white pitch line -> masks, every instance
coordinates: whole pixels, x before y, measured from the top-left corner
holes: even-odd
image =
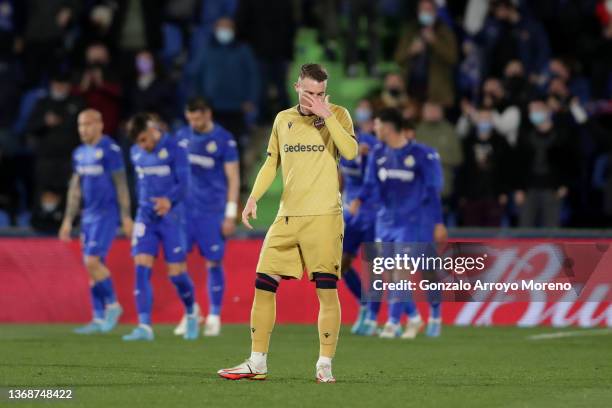
[[[605,329],[586,330],[574,331],[566,331],[550,333],[541,334],[528,336],[527,339],[532,340],[541,340],[561,338],[570,337],[591,336],[602,335],[607,335],[612,334],[612,328],[607,328]]]

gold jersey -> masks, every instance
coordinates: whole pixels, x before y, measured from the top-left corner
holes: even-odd
[[[278,216],[304,216],[342,213],[342,207],[339,182],[339,163],[340,153],[329,132],[342,133],[356,139],[351,118],[347,110],[341,106],[330,104],[332,116],[324,120],[314,115],[307,116],[300,113],[297,106],[283,111],[276,115],[267,151],[270,159],[276,159],[277,166],[280,165],[282,171],[283,189]]]

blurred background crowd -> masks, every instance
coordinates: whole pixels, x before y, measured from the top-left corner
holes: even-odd
[[[330,68],[332,101],[348,107],[359,132],[372,132],[372,118],[380,108],[394,107],[417,123],[417,139],[440,150],[446,184],[443,194],[446,221],[450,226],[609,227],[612,219],[612,0],[64,0],[0,0],[0,226],[31,226],[39,232],[54,232],[61,221],[66,189],[71,170],[71,152],[79,143],[75,116],[85,107],[95,108],[103,114],[105,131],[128,150],[124,130],[126,119],[137,111],[155,112],[169,131],[184,124],[183,107],[189,96],[202,95],[213,105],[215,120],[232,132],[240,144],[245,189],[261,158],[274,114],[296,102],[292,90],[294,66],[313,58]]]

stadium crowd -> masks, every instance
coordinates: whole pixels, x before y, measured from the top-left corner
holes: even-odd
[[[450,226],[545,226],[602,227],[612,225],[612,47],[612,0],[452,0],[265,0],[0,0],[0,207],[9,225],[21,224],[24,216],[38,232],[55,232],[61,222],[71,165],[71,152],[79,143],[76,115],[87,106],[103,113],[105,132],[126,148],[125,120],[140,110],[154,113],[172,130],[184,123],[183,108],[188,97],[201,94],[214,107],[214,119],[235,135],[242,156],[249,147],[254,127],[270,125],[274,113],[290,105],[288,72],[295,55],[294,43],[299,27],[315,28],[327,62],[342,64],[346,81],[359,74],[362,63],[368,76],[380,78],[380,90],[354,101],[353,119],[360,132],[371,132],[373,115],[383,107],[394,107],[417,123],[417,139],[439,150],[445,176],[444,201],[446,221]],[[398,67],[388,73],[380,67]]]

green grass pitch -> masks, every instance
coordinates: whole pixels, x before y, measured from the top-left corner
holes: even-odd
[[[348,327],[344,327],[334,365],[337,384],[315,384],[314,365],[318,352],[316,327],[304,325],[280,325],[275,328],[268,364],[269,374],[267,381],[228,381],[216,377],[216,369],[237,364],[248,356],[250,342],[247,325],[225,325],[221,337],[188,342],[171,335],[171,326],[156,326],[156,341],[149,343],[123,343],[119,337],[130,329],[125,325],[108,334],[84,337],[72,334],[69,325],[0,325],[0,406],[141,407],[395,407],[612,407],[612,333],[598,331],[581,336],[532,341],[528,337],[535,334],[564,331],[550,328],[527,329],[511,328],[467,328],[445,327],[439,340],[420,337],[413,341],[357,337],[348,334]],[[7,388],[73,388],[73,401],[7,401]]]

